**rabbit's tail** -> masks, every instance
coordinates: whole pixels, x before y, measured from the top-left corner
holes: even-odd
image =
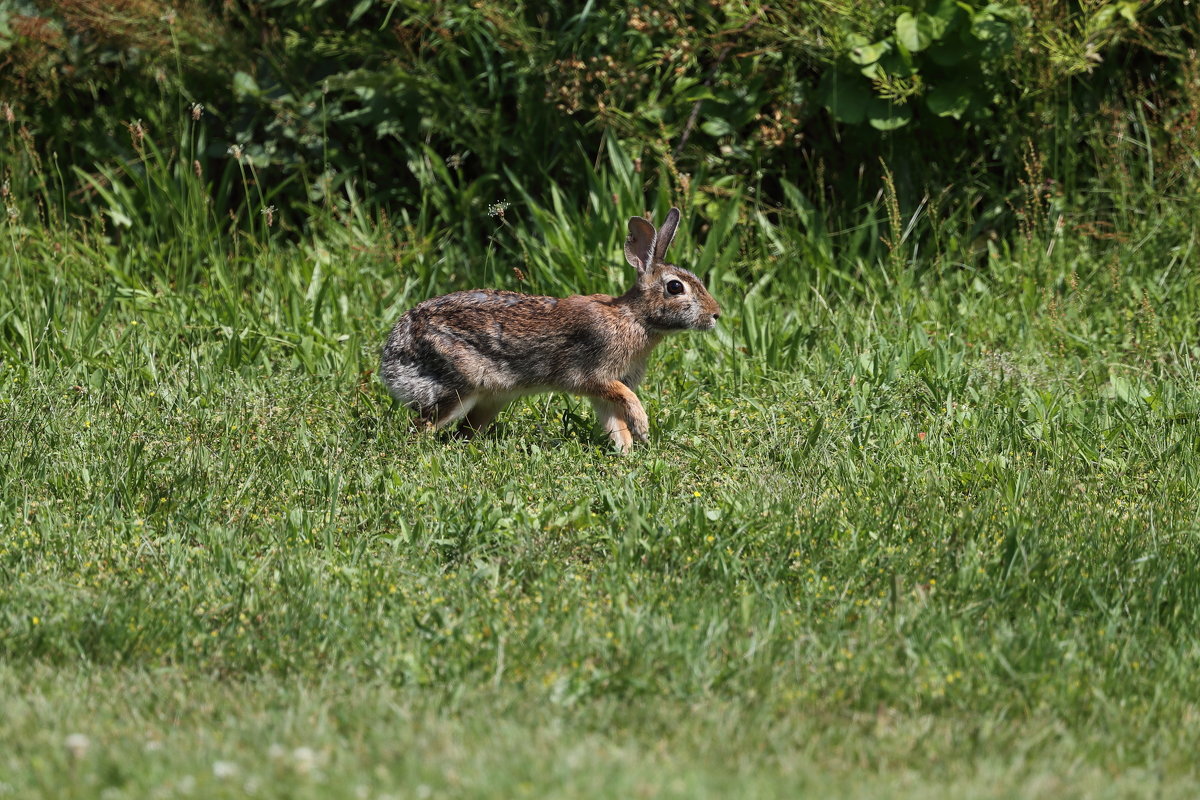
[[[406,314],[395,325],[383,349],[380,370],[380,378],[390,394],[402,403],[431,421],[448,416],[445,409],[458,406],[461,398],[466,397],[470,388],[467,381],[445,358],[426,347],[420,347],[412,332],[413,320]]]

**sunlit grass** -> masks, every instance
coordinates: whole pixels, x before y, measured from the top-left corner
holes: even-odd
[[[960,796],[1188,796],[1196,778],[1200,480],[1194,200],[1123,218],[1120,238],[1046,226],[976,245],[966,212],[896,222],[886,199],[863,207],[861,227],[828,232],[795,190],[778,209],[729,193],[720,213],[684,222],[675,257],[704,275],[725,310],[717,332],[676,336],[656,351],[644,389],[652,441],[623,458],[610,451],[581,400],[541,395],[512,405],[489,435],[467,443],[418,434],[376,381],[378,349],[393,319],[419,298],[476,284],[539,292],[618,291],[629,277],[620,257],[621,220],[646,187],[615,145],[580,203],[555,193],[450,226],[460,198],[431,171],[429,208],[388,218],[357,205],[340,217],[316,210],[306,231],[218,231],[169,157],[151,151],[134,186],[112,171],[105,184],[131,221],[170,206],[150,228],[87,219],[68,232],[9,220],[0,233],[0,714],[0,796],[111,796],[705,795]],[[673,200],[663,184],[644,200],[653,209]],[[707,207],[712,198],[696,187],[683,206]]]

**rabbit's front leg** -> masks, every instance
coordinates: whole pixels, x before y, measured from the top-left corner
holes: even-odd
[[[593,397],[591,401],[596,413],[601,427],[606,433],[617,449],[622,452],[627,452],[632,444],[632,439],[628,425],[624,418],[620,407],[613,403]]]
[[[648,417],[638,397],[631,392],[630,397],[631,401],[627,408],[627,418],[630,432],[637,441],[643,443],[648,442]]]
[[[645,443],[648,439],[648,419],[645,411],[637,396],[622,381],[613,381],[594,387],[590,387],[586,392],[591,398],[602,426],[618,449],[624,452],[630,448],[634,439]]]

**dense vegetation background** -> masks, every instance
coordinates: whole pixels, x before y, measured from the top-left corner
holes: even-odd
[[[148,0],[33,2],[6,0],[0,22],[8,206],[27,222],[104,211],[118,231],[140,218],[160,219],[153,191],[204,196],[217,231],[252,228],[270,206],[276,223],[293,233],[311,230],[319,210],[344,214],[357,201],[448,237],[477,262],[491,204],[508,201],[521,221],[555,195],[578,207],[594,169],[606,166],[613,146],[637,165],[644,188],[691,201],[699,223],[715,220],[730,203],[790,225],[844,228],[883,222],[876,207],[887,183],[905,218],[927,209],[964,216],[963,240],[938,249],[960,259],[980,235],[1006,239],[1021,223],[1042,224],[1048,205],[1103,234],[1113,212],[1144,172],[1159,192],[1180,191],[1195,158],[1196,18],[1188,2],[917,3],[841,2],[655,4],[651,5],[361,2],[159,3]],[[850,256],[876,246],[875,232],[849,242]],[[516,235],[501,231],[495,245],[512,249]]]
[[[119,797],[655,796],[1195,796],[1200,735],[1200,343],[1200,21],[1194,1],[649,3],[151,2],[147,0],[0,0],[0,719],[0,796]],[[382,336],[403,309],[431,294],[478,285],[547,293],[615,291],[629,280],[620,252],[628,215],[685,211],[673,257],[702,275],[724,308],[718,330],[663,344],[643,388],[653,441],[623,458],[608,452],[584,403],[551,395],[514,404],[492,435],[467,443],[413,435],[374,378]]]

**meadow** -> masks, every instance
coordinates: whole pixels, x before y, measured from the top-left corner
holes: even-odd
[[[1108,171],[1075,182],[1051,175],[1031,141],[1010,194],[904,194],[903,153],[890,149],[851,203],[829,209],[824,190],[779,180],[773,200],[713,165],[680,172],[610,136],[573,167],[572,187],[509,170],[473,182],[453,157],[418,147],[408,165],[419,202],[380,202],[346,182],[337,196],[284,202],[240,148],[210,174],[203,114],[174,101],[170,129],[134,130],[129,158],[65,172],[13,124],[0,128],[7,181],[0,239],[0,798],[287,797],[1195,797],[1200,776],[1200,405],[1199,150],[1164,164],[1136,113],[1120,116],[1123,135],[1096,134]],[[655,353],[641,394],[651,420],[650,443],[618,456],[581,399],[549,394],[514,403],[488,435],[466,442],[419,433],[377,382],[378,352],[390,324],[410,305],[437,293],[479,285],[538,293],[619,292],[632,278],[620,252],[627,217],[684,208],[673,259],[703,276],[724,310],[716,331],[673,336]]]

